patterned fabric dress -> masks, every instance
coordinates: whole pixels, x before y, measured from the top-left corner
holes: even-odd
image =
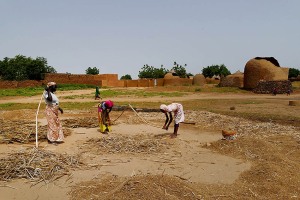
[[[55,94],[51,93],[52,97],[52,101],[48,101],[47,99],[48,95],[47,92],[44,92],[44,97],[46,104],[46,106],[45,113],[48,124],[48,126],[47,137],[50,142],[62,142],[64,141],[64,137],[61,123],[59,118],[58,115],[59,102],[58,99]]]
[[[184,115],[183,106],[181,104],[177,103],[173,103],[169,105],[161,105],[161,109],[162,109],[168,112],[174,112],[175,124],[179,124],[179,123],[184,121]]]

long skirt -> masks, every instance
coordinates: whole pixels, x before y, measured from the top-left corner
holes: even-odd
[[[62,142],[64,141],[64,137],[61,122],[60,124],[60,120],[58,117],[58,106],[48,106],[47,104],[45,112],[48,125],[47,137],[50,142]]]
[[[177,110],[174,112],[175,124],[180,124],[178,123],[183,122],[185,117],[184,116],[183,106],[181,104],[177,103],[176,102]]]

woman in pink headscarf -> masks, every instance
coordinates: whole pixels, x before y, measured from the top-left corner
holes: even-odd
[[[174,121],[175,123],[174,128],[174,132],[171,136],[172,138],[177,137],[177,133],[179,128],[179,123],[184,121],[184,114],[183,107],[181,104],[177,103],[173,103],[169,105],[161,104],[160,107],[161,112],[165,113],[166,119],[165,123],[163,127],[163,129],[168,130],[168,128],[173,119],[172,114],[173,111],[174,113]],[[169,112],[169,117],[168,115]]]
[[[110,120],[109,113],[110,113],[112,109],[114,104],[113,103],[111,100],[106,100],[108,101],[104,101],[100,103],[98,109],[99,109],[98,112],[98,116],[100,112],[101,114],[101,119],[103,124],[106,128],[104,132],[105,133],[107,134],[109,132],[109,128],[108,127],[110,124]]]
[[[60,124],[60,120],[58,116],[58,111],[62,112],[63,114],[63,110],[59,107],[59,101],[55,93],[57,86],[55,82],[49,82],[46,87],[43,95],[45,100],[46,106],[45,112],[48,124],[47,138],[49,143],[56,143],[60,142],[60,143],[64,141],[64,136],[61,123]]]

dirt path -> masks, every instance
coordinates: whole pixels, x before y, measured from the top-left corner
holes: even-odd
[[[234,94],[212,93],[192,93],[184,96],[178,97],[163,97],[163,101],[174,101],[172,100],[179,101],[193,100],[202,99],[271,99],[292,100],[300,100],[300,94],[297,93],[290,96],[282,95],[273,96],[269,94]],[[57,95],[61,102],[91,102],[96,101],[92,98],[94,98],[94,90],[75,90],[73,91],[57,91]],[[38,96],[28,97],[4,97],[0,99],[0,104],[7,103],[32,103],[36,102],[38,104],[42,96]],[[157,96],[151,97],[134,97],[120,96],[118,97],[113,97],[114,101],[124,101],[125,98],[127,102],[128,101],[143,102],[143,101],[154,102],[161,101],[162,97]],[[69,99],[64,97],[73,96],[79,96],[81,95],[90,95],[90,98],[75,98]],[[96,100],[97,103],[100,100]]]

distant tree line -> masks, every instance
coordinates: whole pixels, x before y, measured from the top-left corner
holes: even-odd
[[[19,81],[24,80],[42,80],[45,73],[58,73],[52,66],[48,66],[46,58],[42,57],[38,57],[34,59],[30,57],[27,57],[22,55],[18,55],[13,58],[6,57],[2,60],[0,60],[0,79],[5,80],[15,80]],[[186,71],[187,64],[181,65],[176,62],[174,62],[170,70],[168,70],[161,65],[159,68],[145,64],[139,72],[138,77],[141,78],[147,78],[152,79],[163,78],[166,74],[171,72],[174,76],[178,76],[182,78],[186,78],[194,75]],[[231,74],[231,73],[224,64],[219,65],[213,65],[202,68],[202,73],[205,77],[222,76],[226,76]],[[88,74],[92,74],[94,75],[99,74],[100,70],[96,67],[89,67],[84,71]],[[296,77],[300,74],[299,70],[294,68],[290,68],[288,78]],[[121,76],[121,80],[132,80],[131,76],[128,74]]]
[[[13,58],[10,58],[6,57],[2,60],[0,60],[0,78],[4,80],[15,80],[19,81],[26,80],[42,80],[45,73],[56,73],[56,70],[52,67],[47,65],[47,61],[46,59],[42,57],[38,57],[35,59],[21,55],[18,55]]]
[[[194,75],[186,71],[187,64],[181,65],[180,65],[176,62],[174,62],[173,66],[170,70],[164,69],[162,64],[160,68],[156,68],[152,66],[147,65],[147,64],[143,66],[139,72],[139,78],[163,78],[170,71],[173,75],[178,76],[181,78],[186,78]],[[202,69],[202,73],[205,77],[222,76],[226,76],[231,74],[231,73],[224,64],[220,64],[222,65],[214,65],[208,66]]]
[[[224,64],[220,64],[222,65],[214,65],[208,66],[202,69],[202,74],[206,77],[212,78],[214,76],[223,76],[225,77],[231,74],[231,73]]]
[[[88,67],[86,70],[86,74],[95,75],[99,74],[100,70],[96,67],[90,68],[92,67]]]
[[[165,75],[169,72],[171,72],[173,75],[178,76],[181,78],[185,78],[190,76],[194,76],[190,73],[187,73],[185,67],[188,65],[184,64],[184,66],[180,65],[176,62],[174,62],[173,67],[169,70],[168,70],[161,65],[160,69],[153,66],[150,66],[147,64],[143,66],[139,72],[138,78],[149,78],[151,79],[164,78]]]

